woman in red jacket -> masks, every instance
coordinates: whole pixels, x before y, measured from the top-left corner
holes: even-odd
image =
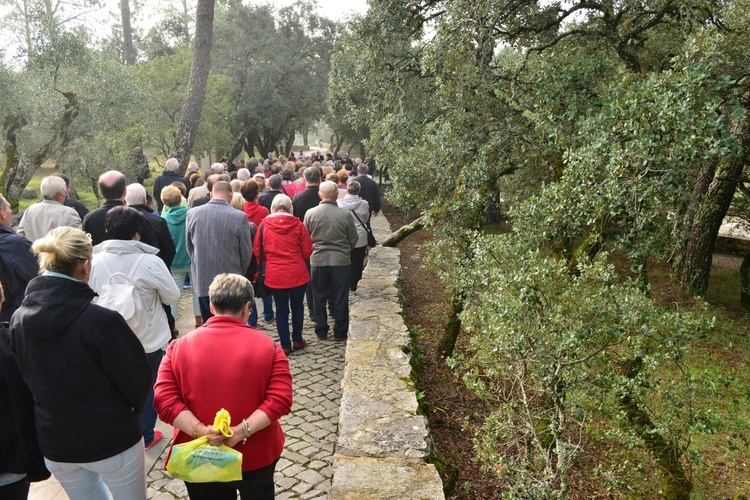
[[[247,325],[251,302],[254,298],[252,284],[245,277],[235,274],[219,274],[209,288],[210,307],[214,315],[203,326],[170,344],[160,366],[155,389],[154,405],[162,421],[176,426],[175,445],[206,435],[212,445],[224,444],[242,453],[242,480],[233,482],[185,483],[191,500],[211,500],[236,499],[238,489],[242,498],[270,499],[274,497],[274,469],[284,447],[284,435],[278,420],[292,410],[292,379],[287,358],[276,343],[263,333]],[[211,426],[217,412],[223,408],[230,412],[234,435],[226,439]]]
[[[311,278],[306,263],[313,251],[313,247],[309,233],[299,219],[293,215],[292,202],[288,196],[279,193],[273,200],[271,207],[271,214],[261,222],[254,243],[254,253],[259,266],[265,265],[265,283],[270,290],[276,304],[276,324],[281,346],[286,354],[305,348],[306,342],[302,336],[304,317],[304,299],[306,287]],[[289,321],[290,309],[292,318],[292,337],[290,342]],[[261,257],[261,244],[263,253]]]
[[[260,189],[257,182],[252,179],[248,179],[241,185],[240,192],[245,201],[244,203],[243,210],[247,217],[249,222],[254,223],[256,227],[259,227],[262,220],[269,215],[269,210],[258,203]],[[273,303],[273,297],[270,295],[262,299],[263,305],[263,318],[266,323],[270,323],[274,318]],[[249,326],[256,326],[258,319],[258,311],[254,300],[249,320]],[[256,262],[251,263],[251,269],[255,268]],[[255,280],[255,276],[251,279]]]

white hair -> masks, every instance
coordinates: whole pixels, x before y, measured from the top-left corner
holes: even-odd
[[[139,205],[146,203],[146,190],[141,184],[137,183],[127,185],[126,192],[125,201],[128,206]]]
[[[325,181],[320,184],[319,190],[322,197],[327,200],[336,199],[338,195],[338,185],[331,181]]]
[[[243,182],[250,178],[252,176],[251,175],[250,171],[246,168],[242,168],[237,171],[237,179]]]
[[[194,162],[190,162],[187,169],[190,172],[197,172],[199,169],[199,165],[196,163]]]
[[[179,168],[179,161],[175,158],[170,158],[166,161],[165,166],[165,170],[173,172],[177,171]]]
[[[48,200],[55,200],[58,193],[67,194],[65,181],[61,177],[53,176],[49,176],[42,179],[40,189],[43,199]]]
[[[293,207],[292,200],[286,195],[282,193],[275,196],[271,204],[271,213],[274,213],[280,210],[284,210],[293,216]]]
[[[214,172],[218,174],[222,174],[224,171],[224,165],[221,163],[213,163],[211,166],[211,168]]]

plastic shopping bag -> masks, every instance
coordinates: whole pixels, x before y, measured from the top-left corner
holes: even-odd
[[[214,446],[208,443],[206,436],[173,447],[167,463],[167,471],[175,478],[194,483],[238,481],[242,479],[242,453],[224,445]],[[233,433],[229,426],[231,420],[229,414],[226,410],[222,409],[217,413],[214,423],[214,428],[220,431],[225,437],[231,437]]]

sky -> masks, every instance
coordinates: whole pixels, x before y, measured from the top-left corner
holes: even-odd
[[[161,20],[160,12],[164,10],[170,3],[176,7],[182,4],[182,0],[130,0],[131,11],[136,4],[140,4],[135,20],[134,27],[146,32],[155,24]],[[336,20],[344,20],[354,14],[364,14],[368,8],[366,0],[317,0],[319,14],[325,17]],[[119,21],[119,0],[101,0],[102,8],[91,13],[79,20],[89,26],[101,26],[101,32],[96,34],[105,37],[107,27]],[[4,59],[8,62],[12,62],[16,39],[0,26],[0,51],[5,50]],[[245,3],[255,4],[270,3],[277,9],[292,4],[295,0],[244,0]],[[0,5],[0,17],[7,13],[8,5]],[[198,0],[188,0],[189,4],[195,5]]]

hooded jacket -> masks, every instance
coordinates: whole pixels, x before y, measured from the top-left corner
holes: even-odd
[[[169,231],[175,247],[175,256],[172,262],[171,269],[190,269],[190,258],[187,252],[185,241],[186,225],[186,219],[188,208],[184,206],[174,206],[176,207],[167,208],[161,217],[167,222]]]
[[[265,264],[265,283],[268,287],[278,289],[285,289],[297,287],[310,282],[310,275],[305,261],[311,256],[313,249],[312,241],[308,232],[300,220],[287,212],[280,211],[265,217],[255,238],[253,251],[259,265]],[[260,257],[261,233],[264,254],[262,263]]]
[[[120,314],[90,303],[96,294],[85,282],[61,277],[40,275],[29,283],[23,303],[11,320],[11,346],[23,378],[34,397],[37,435],[41,451],[46,458],[60,462],[82,463],[103,460],[130,448],[142,439],[139,414],[143,408],[150,385],[150,366],[140,343]]]
[[[258,228],[262,220],[270,214],[269,209],[263,206],[256,202],[245,201],[243,208],[244,213],[247,215],[248,221],[254,223]]]
[[[166,346],[171,339],[171,331],[163,304],[172,304],[179,300],[180,292],[171,275],[161,259],[156,256],[158,249],[137,240],[108,240],[95,247],[89,282],[91,288],[98,293],[109,280],[110,276],[102,264],[102,259],[113,273],[121,272],[127,275],[140,254],[147,254],[134,271],[132,281],[138,292],[149,317],[148,329],[137,335],[147,353],[152,353]]]

